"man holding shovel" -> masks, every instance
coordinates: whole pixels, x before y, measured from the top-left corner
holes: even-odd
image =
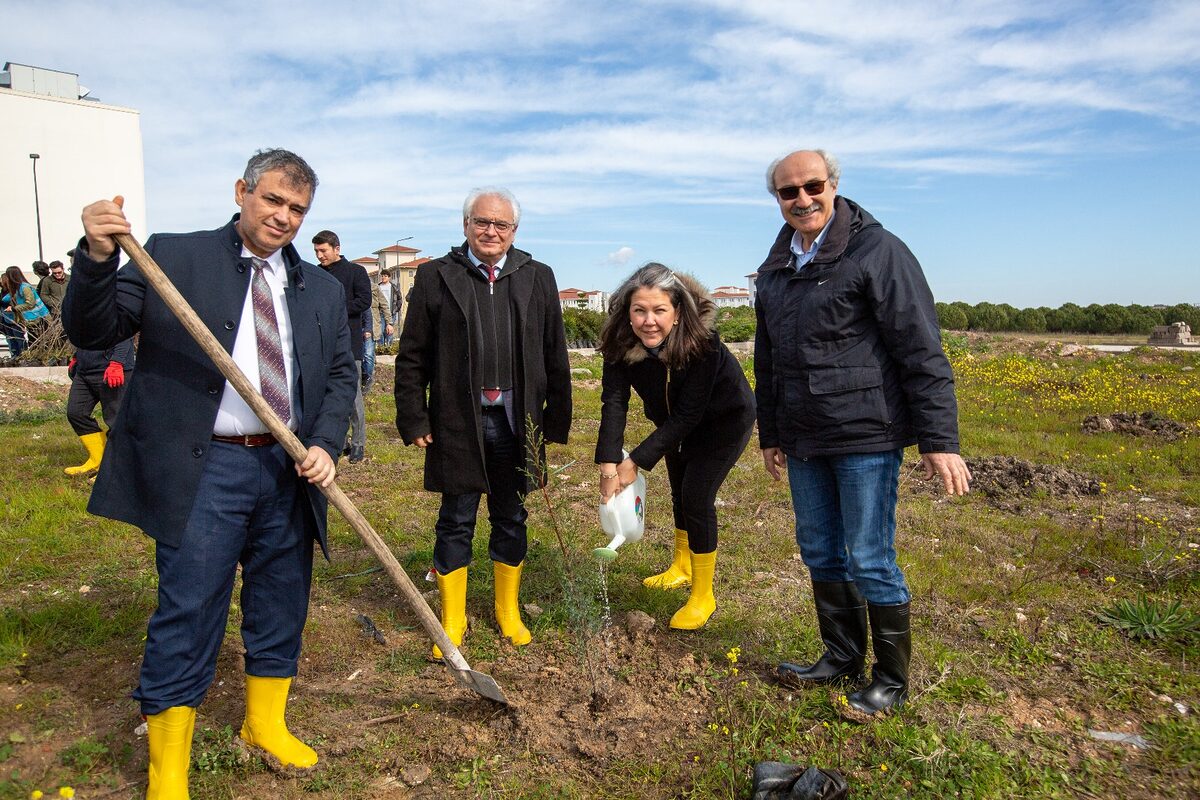
[[[291,681],[296,674],[311,579],[313,538],[325,548],[326,499],[317,487],[332,484],[357,384],[341,285],[319,267],[303,262],[291,244],[310,206],[318,178],[303,158],[282,149],[255,153],[235,187],[235,201],[242,211],[218,230],[150,237],[146,249],[276,413],[308,449],[306,459],[296,464],[224,378],[133,264],[119,270],[114,235],[130,233],[120,199],[96,202],[83,210],[84,238],[75,252],[73,276],[63,307],[63,325],[75,346],[99,350],[140,332],[139,363],[111,436],[89,505],[90,512],[136,525],[155,540],[159,604],[150,621],[139,685],[134,694],[147,718],[150,755],[148,798],[185,798],[195,711],[213,679],[237,567],[241,564],[247,710],[240,736],[284,763],[305,768],[317,763],[316,753],[289,733],[283,717]]]

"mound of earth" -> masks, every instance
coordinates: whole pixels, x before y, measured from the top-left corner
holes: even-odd
[[[1090,415],[1084,418],[1081,427],[1084,433],[1098,433],[1113,432],[1135,436],[1156,436],[1167,441],[1174,441],[1188,434],[1189,430],[1187,426],[1163,416],[1153,411],[1145,411],[1138,413],[1128,413],[1120,412],[1109,415]]]
[[[1025,498],[1041,493],[1056,497],[1068,498],[1100,494],[1100,482],[1093,477],[1061,467],[1035,463],[1009,456],[964,459],[972,475],[971,490],[982,494],[994,501]],[[919,493],[942,496],[944,492],[941,482],[936,479],[930,480],[919,480],[912,483],[914,490]],[[905,472],[920,473],[919,462],[906,467]]]
[[[966,459],[973,477],[972,488],[990,497],[1031,496],[1042,491],[1054,497],[1075,497],[1100,494],[1100,484],[1095,478],[1065,468],[1042,464],[1037,464],[1010,456],[996,456],[977,459]]]

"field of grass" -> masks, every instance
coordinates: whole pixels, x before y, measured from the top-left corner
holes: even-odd
[[[483,521],[469,578],[467,660],[495,677],[514,703],[503,710],[460,690],[426,655],[428,644],[397,593],[346,524],[332,523],[333,561],[318,563],[303,662],[290,709],[291,727],[321,753],[322,764],[304,776],[278,773],[236,745],[242,689],[236,594],[215,684],[200,711],[193,753],[192,797],[744,798],[754,762],[773,759],[842,770],[856,798],[1028,797],[1187,798],[1200,796],[1200,632],[1200,354],[1138,350],[1128,354],[1063,356],[1047,342],[947,334],[946,347],[957,373],[963,449],[977,479],[971,496],[948,501],[911,471],[916,455],[909,452],[900,493],[898,550],[913,592],[914,658],[910,703],[900,713],[866,726],[843,719],[839,690],[796,692],[775,685],[774,665],[820,654],[808,579],[792,540],[787,485],[770,481],[752,444],[721,491],[716,614],[704,630],[683,634],[665,628],[684,595],[645,589],[640,580],[670,559],[671,527],[664,467],[649,474],[647,539],[625,546],[602,580],[589,552],[604,541],[596,519],[596,469],[591,462],[599,410],[599,359],[574,357],[576,414],[571,444],[548,449],[553,475],[546,498],[529,498],[531,548],[521,595],[535,641],[519,651],[502,642],[490,622],[491,580]],[[62,413],[63,391],[50,386],[16,410],[1,410],[5,445],[0,474],[0,800],[71,787],[77,797],[142,797],[147,752],[132,691],[155,589],[152,547],[139,532],[84,512],[89,485],[60,471],[84,456]],[[431,560],[437,498],[421,490],[421,454],[396,440],[390,395],[378,388],[368,399],[368,461],[344,467],[340,481],[421,587]],[[1187,426],[1178,438],[1081,432],[1084,416],[1150,411]],[[367,615],[387,638],[383,646],[363,636],[358,616]],[[636,418],[628,435],[643,435],[649,424]],[[1128,734],[1133,741],[1105,741],[1095,734]]]

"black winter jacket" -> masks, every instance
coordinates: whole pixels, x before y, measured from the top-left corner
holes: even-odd
[[[636,345],[624,359],[603,365],[601,421],[595,458],[596,463],[619,463],[623,459],[622,448],[631,388],[643,399],[646,415],[656,426],[656,430],[631,451],[630,458],[641,468],[649,470],[668,452],[679,452],[685,456],[724,445],[742,442],[754,422],[754,398],[740,364],[714,332],[710,350],[701,358],[681,369],[670,371],[641,345]]]
[[[790,244],[794,230],[785,224],[757,275],[755,365],[760,447],[778,447],[791,457],[877,452],[918,444],[921,452],[958,452],[957,410],[952,372],[942,349],[933,298],[917,261],[904,244],[855,203],[840,196],[835,199],[835,217],[816,257],[797,273],[792,266]]]
[[[369,323],[369,313],[373,298],[372,283],[364,267],[349,261],[344,256],[325,269],[328,273],[339,280],[343,287],[346,299],[347,311],[347,323],[350,331],[352,353],[356,361],[362,361],[364,352],[364,341],[363,332],[370,329],[364,326],[364,313],[368,317],[366,321]]]

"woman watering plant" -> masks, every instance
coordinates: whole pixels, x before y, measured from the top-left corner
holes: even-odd
[[[675,524],[675,557],[668,570],[643,580],[648,587],[667,589],[691,585],[690,599],[670,620],[671,628],[691,630],[702,627],[717,607],[712,590],[717,543],[716,493],[749,441],[755,415],[753,396],[742,369],[714,331],[715,303],[691,276],[678,274],[661,264],[649,263],[637,270],[613,295],[598,347],[604,358],[601,421],[595,460],[599,465],[602,503],[635,480],[639,468],[650,470],[661,458],[666,460]],[[656,429],[625,458],[621,457],[631,387],[642,398],[646,414]]]

